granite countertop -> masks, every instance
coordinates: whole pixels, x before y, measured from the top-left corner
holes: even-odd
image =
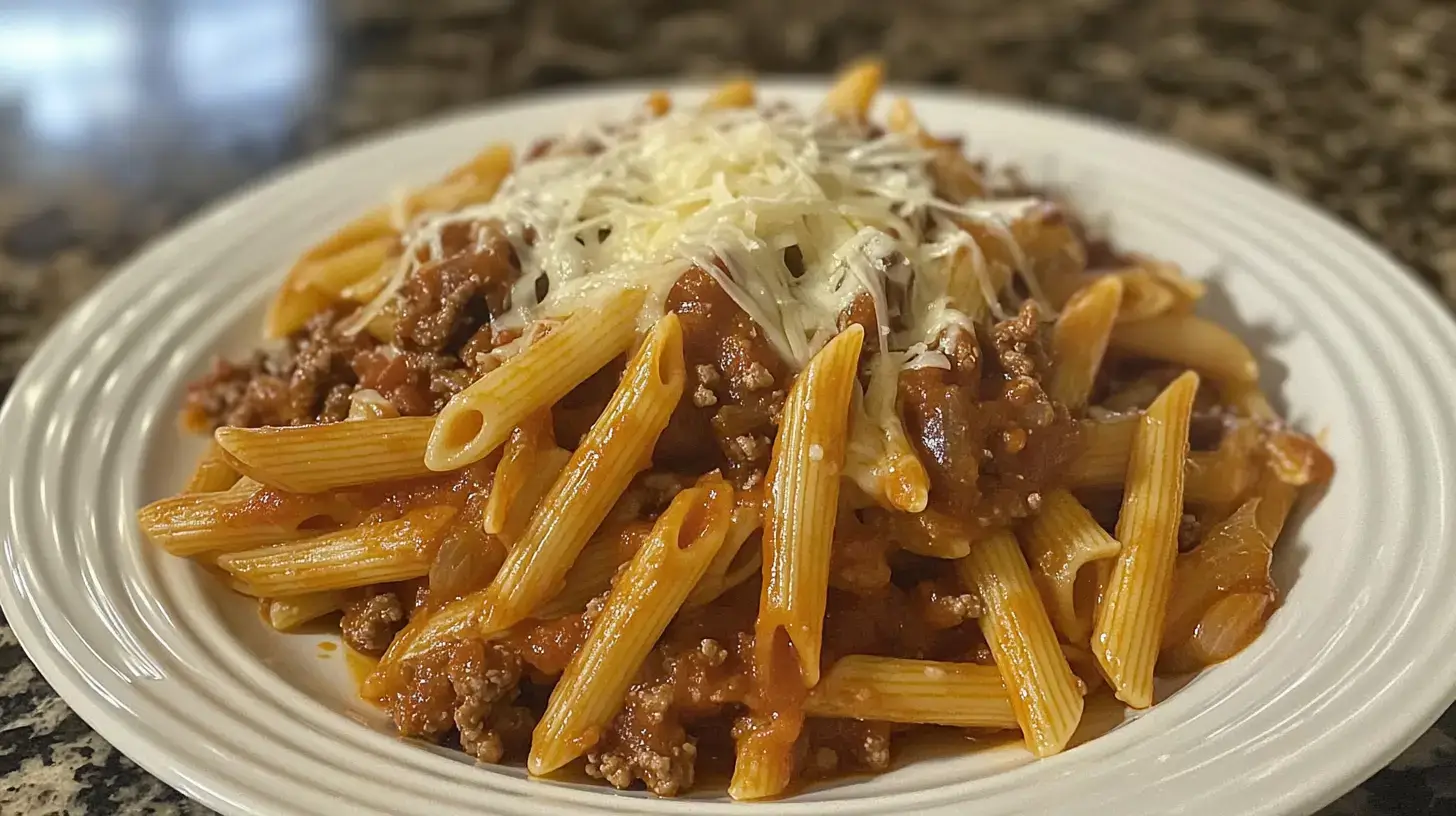
[[[1069,0],[1011,3],[988,0],[924,0],[920,2],[740,0],[724,12],[705,2],[650,3],[645,0],[399,0],[195,2],[188,0],[95,0],[78,4],[9,0],[0,14],[0,395],[54,319],[126,257],[194,211],[264,173],[342,141],[506,93],[613,78],[689,74],[825,72],[868,51],[883,54],[895,79],[1037,99],[1166,133],[1250,169],[1339,216],[1383,246],[1456,305],[1456,5],[1446,0]],[[207,813],[138,768],[88,729],[44,683],[7,628],[0,624],[0,814]],[[1456,711],[1451,712],[1388,768],[1330,807],[1325,813],[1383,816],[1456,812]]]

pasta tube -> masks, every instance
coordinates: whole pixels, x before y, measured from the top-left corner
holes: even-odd
[[[763,586],[756,628],[758,666],[769,666],[769,650],[779,629],[785,631],[795,650],[806,687],[817,684],[832,540],[838,508],[840,478],[844,460],[848,413],[864,331],[857,323],[835,337],[813,357],[793,382],[784,404],[779,432],[774,443],[766,478],[769,496],[763,543]]]
[[[301,495],[281,494],[266,489],[244,490],[235,488],[223,492],[188,494],[153,502],[138,512],[139,524],[147,538],[173,555],[184,556],[238,551],[317,535],[320,529],[354,523],[360,511],[332,495]]]
[[[1119,278],[1109,276],[1100,279],[1088,287],[1065,308],[1055,326],[1052,342],[1053,357],[1056,363],[1048,390],[1049,396],[1075,410],[1085,405],[1108,344],[1123,295],[1123,284]]]
[[[267,611],[269,623],[277,631],[286,632],[341,609],[348,602],[348,593],[341,590],[333,590],[302,594],[287,598],[274,599],[268,602]]]
[[[225,555],[217,559],[220,567],[264,596],[275,597],[364,586],[421,577],[428,573],[445,526],[457,513],[453,507],[440,506],[411,511],[397,520],[372,523],[303,541]]]
[[[1117,697],[1134,708],[1146,708],[1153,703],[1153,674],[1165,623],[1177,552],[1177,533],[1182,517],[1185,459],[1187,455],[1190,410],[1199,384],[1198,375],[1188,371],[1172,383],[1151,405],[1135,433],[1116,536],[1123,546],[1096,612],[1092,643],[1093,652]]]
[[[1019,545],[1010,532],[996,532],[973,546],[970,555],[955,563],[964,583],[978,590],[985,606],[979,622],[1010,697],[1010,703],[1030,751],[1042,757],[1058,753],[1066,746],[1082,717],[1084,688],[1067,662]]]
[[[201,493],[225,491],[236,485],[240,475],[226,460],[225,455],[215,441],[210,441],[184,488],[184,493]]]
[[[365,420],[271,428],[218,428],[214,438],[239,472],[268,486],[295,493],[314,493],[349,486],[420,477],[432,473],[424,464],[424,449],[434,424],[431,417],[402,417],[391,419]]]
[[[505,441],[513,429],[535,412],[549,407],[628,348],[635,336],[637,319],[645,295],[639,290],[625,290],[601,305],[574,313],[561,324],[506,363],[493,370],[451,398],[437,418],[425,452],[425,465],[436,471],[453,470],[483,459]]]
[[[546,709],[533,734],[527,769],[535,776],[551,772],[585,753],[602,733],[620,705],[641,664],[711,562],[728,533],[733,505],[732,488],[715,473],[703,479],[698,486],[681,492],[659,518],[651,532],[616,583],[584,644],[572,659],[552,693]]]
[[[1111,335],[1111,347],[1120,352],[1176,364],[1197,370],[1222,384],[1255,383],[1258,379],[1258,366],[1247,346],[1233,333],[1215,322],[1189,314],[1173,314],[1118,325]]]
[[[1063,490],[1054,490],[1045,494],[1039,513],[1026,525],[1022,539],[1033,578],[1041,592],[1054,625],[1065,640],[1074,643],[1086,643],[1091,633],[1091,607],[1078,608],[1076,588],[1082,568],[1092,562],[1116,558],[1120,550],[1120,543],[1104,531],[1087,510],[1069,493]]]
[[[1000,672],[996,667],[973,664],[852,655],[841,658],[826,672],[819,685],[812,690],[806,702],[806,713],[812,717],[835,717],[903,723],[1003,729],[1018,728],[1018,722]]]

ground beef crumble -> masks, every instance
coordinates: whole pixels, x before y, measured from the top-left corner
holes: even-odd
[[[373,656],[380,656],[385,652],[394,637],[407,621],[406,608],[396,593],[387,591],[377,593],[371,592],[363,597],[350,602],[345,606],[340,623],[342,637],[346,645],[358,652]]]

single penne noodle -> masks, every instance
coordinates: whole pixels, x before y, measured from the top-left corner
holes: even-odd
[[[297,495],[279,494],[263,489],[244,490],[236,488],[227,491],[183,495],[154,502],[138,511],[138,523],[148,539],[173,555],[194,556],[206,553],[234,552],[318,535],[319,529],[353,523],[359,515],[358,509],[331,495]]]
[[[456,168],[445,176],[444,183],[451,184],[463,182],[467,183],[469,191],[464,204],[482,203],[493,198],[501,185],[513,170],[513,150],[510,144],[494,144],[487,147],[464,164]]]
[[[754,493],[756,500],[751,502],[739,502],[732,512],[730,528],[724,544],[720,547],[701,580],[693,588],[684,603],[685,608],[701,606],[711,602],[744,580],[761,566],[760,549],[755,545],[745,552],[744,547],[751,537],[762,528],[762,510],[761,499]]]
[[[1096,281],[1070,302],[1061,313],[1053,332],[1052,351],[1056,364],[1048,391],[1050,397],[1074,409],[1085,405],[1108,344],[1123,295],[1123,283],[1118,277],[1108,276]]]
[[[883,80],[883,63],[876,59],[866,59],[855,63],[841,73],[826,97],[823,106],[826,111],[839,118],[859,121],[865,119]]]
[[[513,359],[491,371],[450,399],[437,418],[424,457],[429,469],[440,471],[457,469],[484,458],[504,442],[512,430],[533,413],[549,407],[628,348],[635,337],[635,327],[644,296],[640,290],[624,290],[599,306],[578,311]]]
[[[1021,538],[1033,578],[1041,592],[1053,624],[1064,639],[1073,643],[1086,643],[1091,633],[1091,608],[1080,609],[1076,601],[1078,578],[1084,566],[1100,560],[1117,558],[1121,545],[1101,527],[1087,510],[1068,491],[1057,489],[1044,494],[1040,511],[1025,527]]]
[[[1118,352],[1181,365],[1198,371],[1222,384],[1255,383],[1258,379],[1258,366],[1250,350],[1235,334],[1217,323],[1191,314],[1178,314],[1158,317],[1118,325],[1113,331],[1109,345]]]
[[[209,441],[208,445],[194,469],[184,489],[183,493],[201,493],[225,491],[237,484],[240,474],[228,463],[224,454],[215,441]]]
[[[442,640],[471,629],[484,636],[506,629],[533,613],[542,603],[560,593],[567,571],[648,457],[680,398],[685,380],[681,325],[676,315],[670,312],[658,321],[626,368],[613,397],[535,512],[528,526],[489,587],[459,599],[434,612],[419,628],[395,638],[376,672],[389,672],[404,659],[427,651]]]
[[[975,664],[853,655],[841,658],[825,673],[819,685],[811,691],[805,705],[808,716],[846,718],[902,723],[1002,729],[1017,728],[1019,724],[1000,672],[996,667]]]
[[[307,287],[334,297],[340,297],[348,289],[374,274],[391,261],[398,263],[398,239],[392,234],[358,245],[336,255],[320,260],[307,262],[299,268],[293,285]]]
[[[794,764],[794,744],[760,736],[771,730],[772,722],[764,715],[750,714],[745,716],[735,728],[743,730],[745,736],[735,739],[735,762],[728,793],[735,801],[749,801],[778,796],[788,787],[792,779]]]
[[[735,79],[724,83],[711,91],[703,103],[703,108],[707,110],[749,108],[755,104],[755,85],[751,79]]]
[[[286,285],[278,291],[265,316],[264,333],[266,338],[275,340],[287,337],[305,326],[310,318],[327,308],[334,301],[327,294],[311,288],[297,288]]]
[[[785,400],[778,434],[773,444],[766,480],[769,498],[764,525],[763,552],[763,586],[756,628],[756,662],[767,668],[770,649],[779,630],[785,631],[796,652],[804,684],[811,688],[818,680],[830,557],[844,461],[849,409],[863,337],[863,328],[856,323],[831,340],[796,377]]]
[[[533,776],[552,772],[585,753],[596,742],[620,706],[643,661],[721,547],[731,525],[733,490],[716,472],[676,496],[616,582],[585,643],[574,656],[552,692],[548,705],[533,733],[527,768]]]
[[[425,446],[434,425],[431,417],[401,417],[397,418],[271,428],[219,428],[213,436],[239,472],[268,486],[291,492],[314,493],[349,486],[420,477],[432,473],[424,464]]]
[[[1117,697],[1134,708],[1147,708],[1153,703],[1153,675],[1165,623],[1177,552],[1177,535],[1182,516],[1190,412],[1199,384],[1198,375],[1190,371],[1177,378],[1151,405],[1135,431],[1116,538],[1123,544],[1096,612],[1092,642],[1093,652]]]
[[[556,445],[549,410],[544,410],[528,418],[514,430],[504,446],[501,459],[496,468],[491,490],[484,513],[485,532],[498,536],[509,548],[519,538],[541,498],[554,482],[570,457],[570,453]]]
[[[219,566],[268,598],[356,587],[422,577],[428,573],[444,528],[457,512],[452,507],[439,506],[411,511],[397,520],[367,524],[308,540],[224,555],[217,560]]]
[[[642,542],[651,530],[651,525],[643,522],[631,522],[620,528],[599,534],[589,541],[566,574],[562,590],[534,611],[530,617],[546,620],[557,618],[583,610],[589,601],[602,595],[611,588],[613,579],[623,564],[627,563],[640,548]]]
[[[1135,431],[1142,420],[1143,414],[1137,413],[1081,422],[1083,448],[1069,465],[1063,480],[1069,488],[1075,490],[1118,487],[1125,483]],[[1242,494],[1250,486],[1248,468],[1252,463],[1251,459],[1237,457],[1222,449],[1214,452],[1200,451],[1189,453],[1186,464],[1185,499],[1189,504],[1222,506]]]
[[[275,630],[286,632],[341,609],[348,602],[349,594],[344,590],[331,590],[302,594],[286,598],[270,600],[268,604],[268,621]]]
[[[1068,663],[1017,540],[1010,532],[1000,531],[976,543],[967,557],[955,563],[964,583],[979,590],[984,606],[978,621],[1009,694],[1010,703],[1029,750],[1042,758],[1059,752],[1066,746],[1082,717],[1084,688]]]
[[[759,799],[782,794],[792,779],[797,745],[805,720],[804,704],[809,690],[794,676],[801,670],[786,633],[776,630],[766,652],[771,669],[754,668],[754,694],[750,700],[750,710],[736,721],[732,731],[735,745],[735,766],[729,786],[729,795],[737,801]]]

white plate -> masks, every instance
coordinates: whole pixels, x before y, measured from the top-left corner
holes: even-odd
[[[1106,736],[1039,763],[1017,748],[915,762],[879,777],[838,784],[759,809],[801,814],[902,812],[1196,814],[1310,812],[1375,771],[1423,731],[1452,700],[1456,682],[1456,592],[1452,592],[1456,481],[1456,324],[1404,270],[1337,223],[1250,178],[1160,142],[1064,115],[960,96],[915,93],[921,115],[935,130],[967,134],[972,148],[1072,187],[1087,207],[1110,216],[1119,241],[1182,263],[1212,279],[1211,312],[1237,324],[1265,362],[1267,384],[1303,428],[1323,430],[1340,471],[1327,496],[1277,553],[1277,575],[1288,596],[1257,643]],[[8,620],[45,677],[89,724],[133,759],[188,795],[228,814],[549,814],[587,811],[743,814],[745,809],[709,794],[669,801],[582,785],[532,782],[518,770],[478,767],[392,738],[380,715],[357,701],[343,659],[319,656],[321,635],[280,636],[265,629],[251,603],[227,595],[195,567],[145,545],[133,523],[136,507],[177,490],[202,444],[177,432],[174,416],[183,385],[219,351],[238,353],[255,343],[262,305],[294,255],[401,184],[424,182],[492,140],[528,141],[589,117],[618,114],[640,101],[641,90],[623,89],[524,101],[414,129],[314,162],[218,207],[133,260],[73,312],[34,356],[0,415],[0,472],[5,500],[1,597]],[[770,84],[766,94],[813,106],[825,89],[815,83]]]

